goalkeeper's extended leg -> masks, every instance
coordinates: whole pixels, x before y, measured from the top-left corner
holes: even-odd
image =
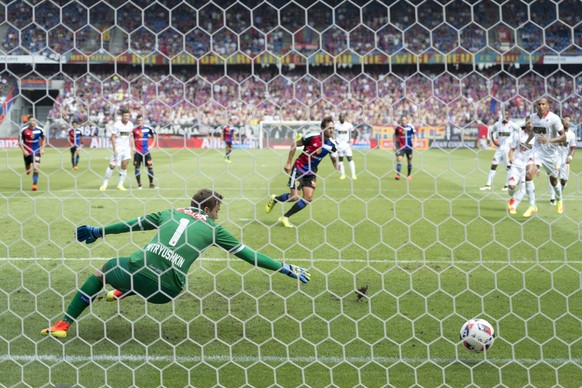
[[[103,287],[103,279],[95,275],[91,275],[76,294],[73,298],[68,307],[66,313],[61,321],[59,321],[54,325],[41,331],[41,335],[49,335],[61,338],[66,338],[68,330],[81,313],[89,306],[96,295],[100,292]]]

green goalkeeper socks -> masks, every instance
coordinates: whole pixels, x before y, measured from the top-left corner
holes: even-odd
[[[98,292],[100,292],[103,287],[103,282],[94,275],[91,275],[76,294],[68,307],[65,315],[63,319],[64,321],[72,324],[76,319],[90,304]]]

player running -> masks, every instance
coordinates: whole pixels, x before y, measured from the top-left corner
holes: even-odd
[[[405,154],[407,158],[407,169],[408,167],[407,177],[408,181],[412,180],[412,165],[414,142],[416,135],[416,130],[408,121],[408,115],[401,115],[400,124],[395,128],[393,136],[393,147],[397,161],[397,165],[396,167],[397,173],[395,177],[396,180],[400,180],[401,176],[402,160]]]
[[[139,218],[102,227],[84,226],[77,228],[76,240],[89,244],[107,235],[156,229],[156,234],[146,246],[129,257],[115,258],[108,261],[87,279],[70,303],[62,320],[50,327],[42,330],[41,334],[65,338],[70,327],[87,307],[94,301],[105,283],[115,288],[106,295],[106,301],[113,301],[137,294],[154,304],[164,304],[172,301],[182,292],[186,284],[189,269],[202,252],[211,246],[218,246],[250,264],[281,273],[307,284],[311,276],[308,269],[289,264],[281,263],[244,245],[225,229],[215,223],[221,208],[222,195],[209,189],[203,189],[194,195],[189,208],[177,208],[150,214]]]
[[[35,118],[31,117],[28,121],[28,124],[20,131],[19,147],[23,154],[26,173],[28,176],[32,170],[33,174],[32,179],[33,183],[32,187],[32,191],[36,191],[39,189],[37,185],[42,154],[44,154],[44,149],[46,145],[47,141],[44,134],[44,130],[36,124],[39,124]]]
[[[540,166],[543,166],[550,178],[551,183],[555,190],[556,194],[556,209],[558,214],[562,214],[564,210],[562,198],[562,192],[561,187],[558,183],[558,173],[562,163],[561,156],[558,151],[558,144],[566,140],[566,135],[560,118],[555,114],[549,110],[549,103],[547,98],[543,97],[536,104],[536,113],[530,114],[530,119],[535,139],[533,146],[533,158],[535,162],[527,166],[526,179],[526,190],[529,196],[531,191],[533,194],[533,188],[528,186],[528,182],[532,180],[539,170]],[[525,217],[530,217],[537,212],[537,206],[534,204],[529,207],[524,214]]]
[[[151,147],[154,148],[157,142],[157,135],[153,129],[144,125],[144,120],[142,115],[138,115],[136,118],[137,127],[132,130],[131,145],[134,150],[135,150],[134,159],[135,174],[138,185],[138,189],[142,190],[140,165],[141,167],[142,163],[147,167],[148,171],[149,187],[152,188],[156,187],[153,182],[154,178],[153,163],[150,151],[150,139],[152,139]]]
[[[491,141],[495,146],[496,150],[492,159],[491,166],[486,185],[480,187],[480,191],[490,191],[493,179],[496,174],[496,170],[499,164],[501,163],[505,164],[508,171],[509,171],[512,165],[508,162],[509,142],[515,132],[520,132],[520,128],[515,124],[509,120],[509,111],[504,110],[501,119],[493,125],[490,135]],[[502,190],[504,191],[508,191],[507,179]]]
[[[508,209],[510,214],[516,214],[518,206],[526,193],[526,169],[528,164],[534,163],[533,156],[533,144],[535,141],[533,135],[531,123],[528,117],[525,124],[520,131],[514,133],[509,141],[508,161],[511,165],[508,176],[507,182],[510,199],[508,203]],[[530,202],[530,206],[535,206],[535,186],[533,186],[533,181],[529,180],[529,184],[533,190],[529,190],[530,194],[529,198]],[[520,188],[516,191],[517,185]]]
[[[355,170],[355,163],[352,158],[353,156],[352,148],[351,144],[353,135],[355,130],[351,122],[346,121],[347,117],[347,113],[343,112],[339,114],[339,122],[335,122],[334,130],[335,138],[337,145],[339,163],[338,165],[340,173],[340,179],[346,179],[345,170],[343,161],[344,155],[347,159],[353,181],[354,180],[358,179]]]
[[[566,136],[566,142],[559,143],[558,152],[561,154],[562,162],[559,172],[559,180],[558,185],[561,185],[562,194],[569,178],[571,162],[573,159],[576,148],[576,134],[572,131],[568,131],[571,124],[571,115],[564,115],[562,118],[562,122]],[[556,193],[550,179],[548,179],[550,198],[550,205],[556,205]]]
[[[132,156],[132,148],[130,140],[130,136],[134,128],[133,123],[129,121],[130,115],[129,111],[125,110],[121,110],[121,119],[115,123],[111,132],[111,142],[113,152],[101,186],[99,191],[104,191],[107,189],[109,180],[117,166],[120,165],[119,181],[116,189],[123,191],[128,191],[123,185],[127,175],[127,167]]]
[[[279,222],[284,226],[290,228],[295,227],[289,222],[289,217],[305,208],[313,199],[313,195],[316,187],[316,174],[318,169],[318,165],[325,156],[329,155],[334,166],[337,170],[337,159],[336,157],[337,147],[332,137],[334,130],[334,123],[331,117],[327,115],[322,121],[320,125],[322,132],[304,136],[292,144],[289,154],[288,160],[284,168],[285,172],[290,174],[288,186],[291,192],[282,194],[278,196],[272,195],[268,201],[265,208],[266,213],[270,213],[274,207],[276,203],[293,202],[297,202],[283,216],[279,218]],[[304,147],[302,153],[296,160],[292,168],[292,161],[298,147]],[[302,198],[299,197],[299,190],[302,190]]]
[[[82,131],[78,126],[78,122],[74,120],[72,123],[72,128],[68,130],[68,135],[67,139],[70,147],[72,168],[74,170],[78,170],[78,165],[80,157],[80,150],[82,147],[82,141],[83,135]]]

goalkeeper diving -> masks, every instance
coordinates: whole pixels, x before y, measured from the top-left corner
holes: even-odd
[[[115,301],[136,294],[141,296],[151,303],[162,304],[170,302],[180,294],[185,287],[188,270],[203,251],[212,246],[218,246],[250,264],[281,273],[307,284],[311,276],[308,270],[294,265],[279,262],[244,245],[225,229],[215,223],[221,207],[222,195],[209,189],[202,189],[192,197],[191,207],[166,210],[128,221],[101,227],[83,225],[77,228],[76,238],[79,242],[94,243],[97,239],[110,235],[137,231],[158,230],[147,246],[128,257],[115,258],[108,261],[86,280],[69,305],[63,318],[52,326],[42,330],[41,334],[65,338],[70,327],[101,291],[105,283],[115,288],[106,295],[106,301]]]

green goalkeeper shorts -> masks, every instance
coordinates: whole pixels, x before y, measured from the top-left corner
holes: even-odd
[[[150,271],[146,268],[143,268],[139,271],[129,265],[129,258],[124,257],[120,258],[115,258],[107,261],[103,267],[104,278],[104,282],[125,294],[130,293],[127,296],[135,294],[140,295],[145,298],[149,303],[160,304],[168,303],[180,293],[170,289],[162,285],[158,281],[144,275],[142,271]]]

